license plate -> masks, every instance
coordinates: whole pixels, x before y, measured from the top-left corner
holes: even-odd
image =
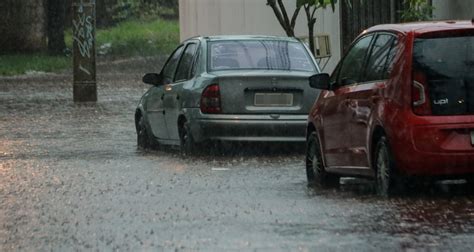
[[[471,131],[470,134],[471,139],[471,143],[474,147],[474,131]]]
[[[293,106],[293,94],[289,93],[256,93],[254,97],[254,105],[257,106],[276,107]]]

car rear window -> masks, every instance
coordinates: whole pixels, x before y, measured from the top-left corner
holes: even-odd
[[[426,38],[421,38],[415,39],[414,45],[413,62],[414,71],[422,73],[426,76],[430,99],[432,102],[433,114],[470,114],[474,113],[474,31],[469,34],[463,34],[463,36],[457,36]],[[443,100],[443,103],[438,102]]]
[[[251,70],[255,69],[266,70],[281,70],[304,71],[312,72],[315,71],[315,67],[307,51],[302,44],[298,42],[271,40],[237,40],[233,41],[213,41],[209,43],[209,67],[210,71],[227,70]]]

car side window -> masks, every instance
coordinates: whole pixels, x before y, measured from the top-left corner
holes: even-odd
[[[175,82],[181,81],[188,80],[190,74],[193,61],[197,46],[197,44],[193,43],[189,44],[188,44],[179,63],[175,79]]]
[[[399,42],[397,37],[394,37],[391,47],[389,54],[388,52],[387,60],[383,74],[383,79],[387,79],[389,78],[394,66],[395,57],[397,53]]]
[[[176,49],[169,59],[165,66],[163,68],[162,72],[164,83],[167,84],[171,83],[173,81],[178,63],[184,48],[184,46],[180,46],[180,47]]]
[[[376,38],[371,48],[370,54],[365,72],[365,78],[361,81],[371,81],[380,80],[384,79],[388,77],[387,70],[388,63],[393,60],[393,53],[391,53],[394,42],[396,40],[394,36],[389,34],[379,34]]]
[[[336,83],[337,86],[341,86],[350,85],[361,81],[361,73],[365,62],[368,49],[374,35],[370,35],[365,37],[364,37],[355,43],[346,55],[342,62],[341,67],[339,71]]]
[[[195,77],[197,70],[200,59],[201,53],[199,49],[198,49],[196,53],[195,60],[194,58],[193,64],[191,69],[190,78],[191,78]]]

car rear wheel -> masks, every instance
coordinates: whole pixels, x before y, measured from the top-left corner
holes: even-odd
[[[392,154],[387,140],[385,136],[383,136],[378,140],[374,154],[374,161],[376,172],[376,191],[378,195],[385,197],[393,195],[396,191],[396,187],[397,185],[396,181],[395,166]]]
[[[151,147],[151,141],[147,132],[147,131],[143,117],[140,117],[137,127],[137,146],[140,148],[147,149]]]
[[[321,150],[319,141],[316,132],[312,132],[307,141],[306,158],[306,172],[308,183],[311,187],[311,185],[322,187],[335,187],[339,185],[339,176],[332,174],[326,172],[323,164]]]
[[[180,130],[180,149],[182,154],[187,155],[194,155],[196,152],[196,144],[193,137],[188,124],[186,121],[182,126]]]

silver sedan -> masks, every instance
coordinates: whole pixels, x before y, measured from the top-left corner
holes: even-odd
[[[160,73],[148,73],[143,78],[143,82],[153,85],[142,97],[136,110],[135,118],[138,147],[147,148],[157,144],[179,146],[184,153],[192,153],[203,143],[222,141],[304,142],[308,112],[320,92],[308,86],[308,77],[320,71],[318,65],[308,49],[303,43],[293,38],[264,36],[215,36],[213,37],[196,37],[183,42],[170,56]]]

